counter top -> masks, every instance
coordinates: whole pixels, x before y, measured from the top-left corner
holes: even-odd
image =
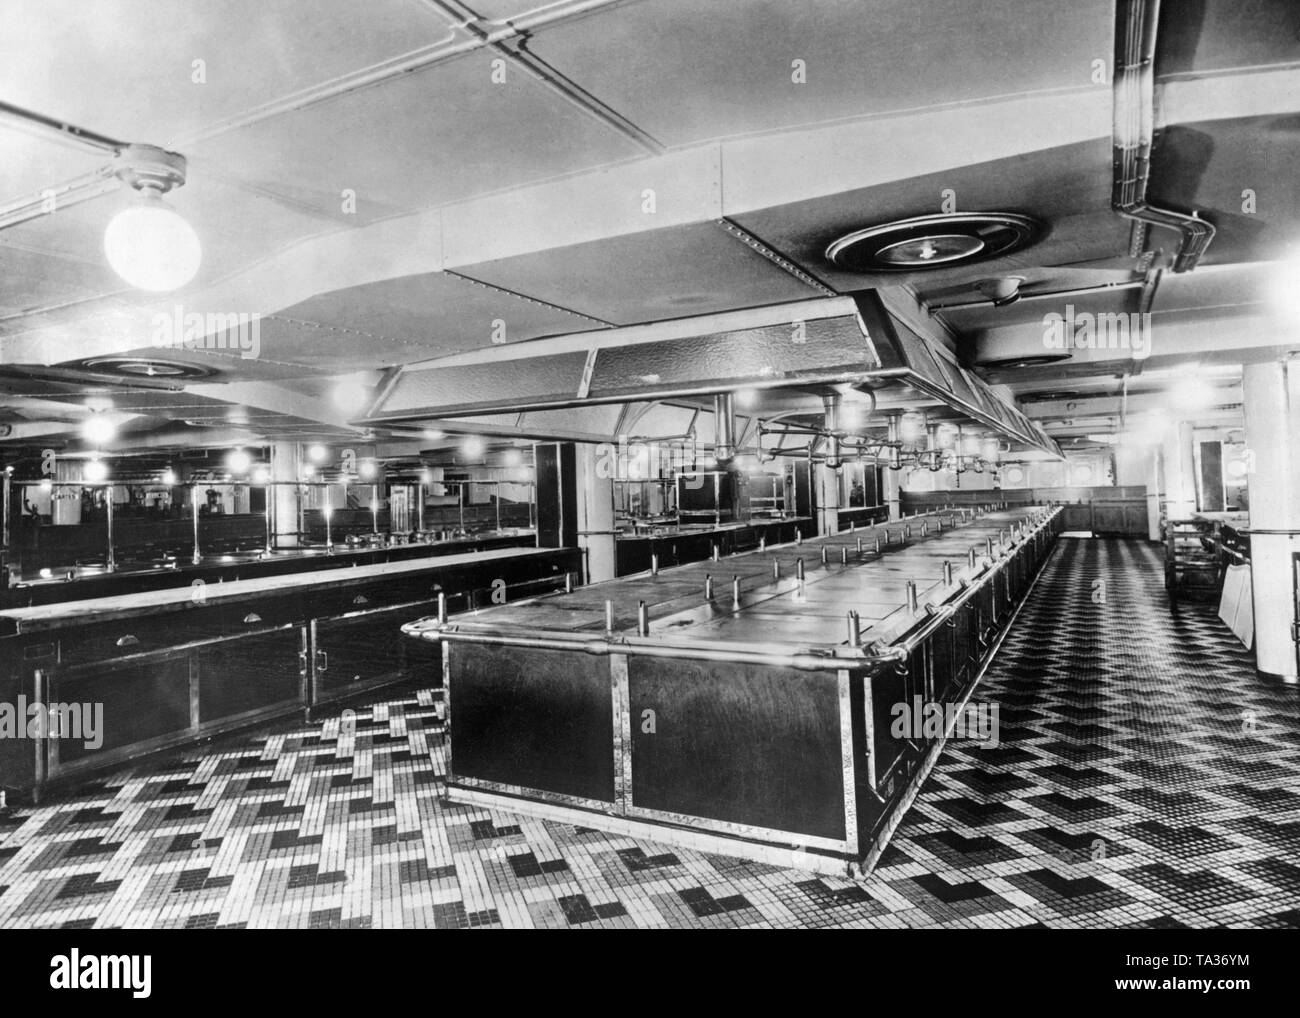
[[[195,586],[183,586],[23,608],[0,610],[0,635],[16,635],[58,628],[62,626],[187,610],[253,596],[273,594],[325,585],[336,586],[431,571],[442,571],[507,559],[537,557],[555,553],[558,549],[508,548],[420,558],[401,562],[346,566],[293,574],[203,584],[201,598],[195,596]]]

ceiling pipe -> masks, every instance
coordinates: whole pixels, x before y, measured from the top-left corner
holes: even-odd
[[[734,458],[736,452],[734,402],[734,395],[729,392],[714,395],[715,435],[714,456],[722,464]]]
[[[1195,215],[1155,206],[1147,198],[1155,124],[1154,108],[1156,35],[1160,11],[1160,0],[1118,0],[1114,84],[1114,167],[1112,205],[1119,214],[1140,224],[1172,228],[1183,237],[1172,264],[1175,273],[1194,269],[1216,234],[1216,227]],[[1136,231],[1131,256],[1139,257],[1145,230]]]

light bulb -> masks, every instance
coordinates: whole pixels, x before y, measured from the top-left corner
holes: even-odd
[[[161,483],[166,486],[173,486],[177,483],[177,478],[174,470],[168,468],[161,474]]]
[[[93,483],[97,483],[106,479],[108,475],[108,468],[101,460],[90,460],[85,465],[83,469],[83,479],[88,482]]]
[[[324,461],[328,454],[327,450],[323,445],[317,444],[312,444],[307,451],[308,458],[312,461],[318,463]]]
[[[97,446],[102,445],[112,440],[116,434],[117,428],[112,419],[100,413],[93,413],[83,423],[81,429],[82,436],[88,442]]]
[[[116,214],[105,229],[104,248],[108,263],[125,282],[139,289],[156,292],[175,290],[189,283],[197,274],[201,261],[201,246],[198,236],[188,222],[150,189],[143,189],[138,201]]]
[[[234,449],[226,456],[226,464],[231,471],[235,474],[243,474],[247,473],[251,466],[251,458],[247,452],[241,449]]]
[[[464,440],[462,446],[462,450],[466,456],[475,457],[482,455],[485,449],[485,444],[483,440],[476,436],[467,436]]]

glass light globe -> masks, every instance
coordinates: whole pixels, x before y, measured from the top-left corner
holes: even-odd
[[[104,249],[109,264],[122,279],[136,288],[157,292],[174,290],[190,282],[198,272],[201,260],[201,248],[198,236],[187,221],[152,192],[145,191],[139,201],[117,213],[107,226],[104,237]]]
[[[117,428],[112,419],[101,414],[92,414],[82,422],[81,432],[84,439],[88,442],[97,446],[105,444],[113,439],[117,432]]]

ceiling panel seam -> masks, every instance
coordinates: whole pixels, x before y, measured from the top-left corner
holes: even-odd
[[[551,310],[574,316],[597,324],[606,328],[615,328],[614,324],[605,320],[579,312],[570,308],[555,304],[515,291],[486,282],[463,273],[445,269],[444,274],[463,280],[477,286],[499,293]]]

